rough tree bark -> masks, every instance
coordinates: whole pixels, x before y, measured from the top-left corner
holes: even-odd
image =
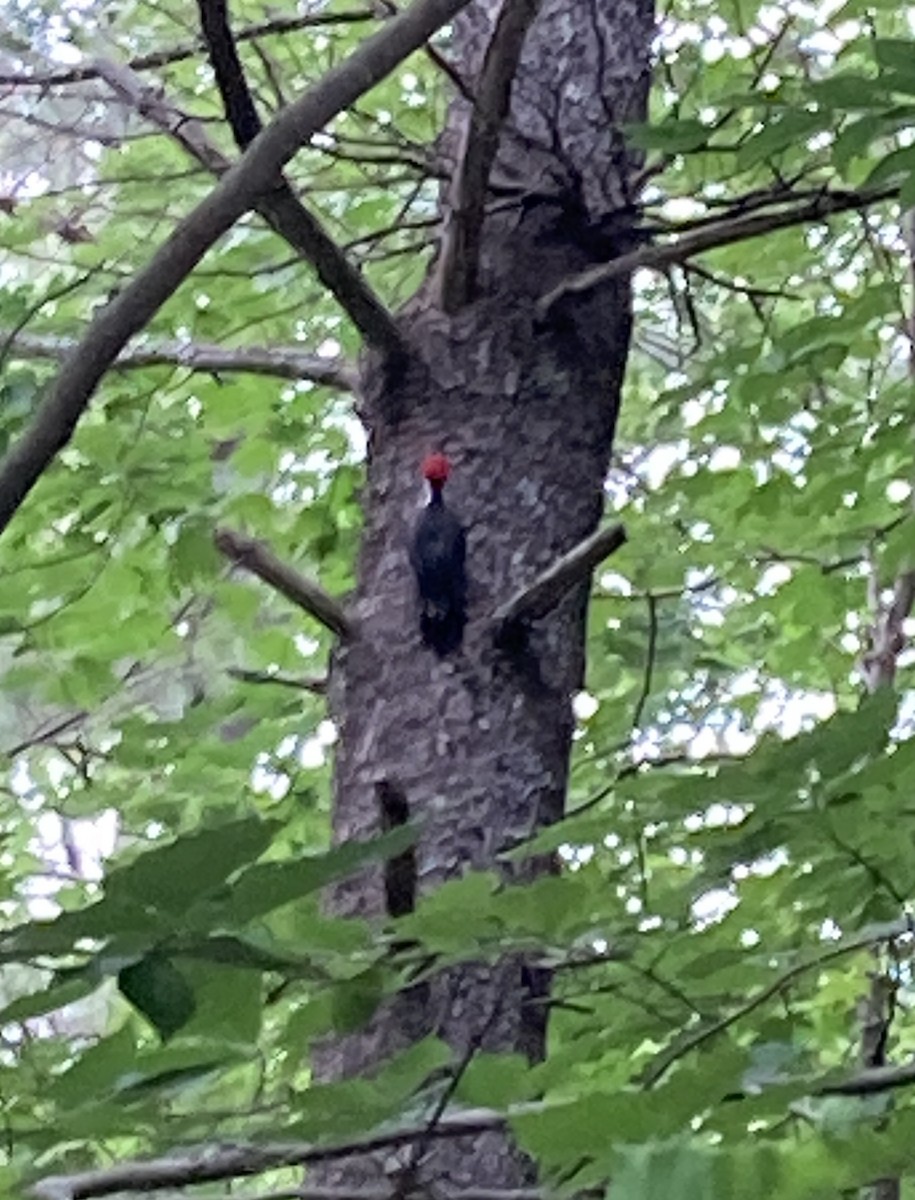
[[[629,184],[639,163],[625,150],[619,127],[645,117],[653,23],[652,0],[546,0],[527,34],[492,175],[474,296],[451,316],[443,313],[436,268],[400,318],[412,352],[406,368],[392,372],[374,357],[365,362],[362,414],[370,435],[365,528],[353,605],[359,635],[338,650],[330,694],[341,734],[336,769],[335,840],[363,839],[380,831],[391,795],[421,830],[415,858],[420,895],[471,868],[494,867],[498,856],[562,814],[572,727],[571,695],[583,684],[587,585],[579,586],[531,630],[525,645],[495,646],[491,614],[517,590],[596,528],[632,325],[628,279],[619,279],[557,305],[545,323],[536,318],[536,301],[566,277],[632,246],[633,202]],[[535,1061],[544,1052],[546,979],[519,960],[445,971],[386,1006],[366,1029],[318,1048],[314,1070],[324,1081],[362,1073],[426,1033],[437,1033],[461,1055],[474,1049],[522,1051]],[[407,546],[423,497],[418,464],[431,449],[444,449],[454,464],[447,500],[467,526],[470,617],[462,652],[442,661],[421,647]],[[420,1175],[448,1186],[518,1186],[530,1180],[530,1168],[497,1133],[430,1147]],[[455,50],[464,80],[477,78],[499,5],[481,0],[467,8],[455,24]],[[386,899],[382,872],[366,873],[337,886],[329,902],[337,914],[384,915]],[[453,103],[441,148],[457,162],[462,152],[470,105],[460,98]],[[322,1170],[321,1180],[337,1184],[374,1180],[392,1165],[361,1161]],[[532,862],[520,874],[549,870],[549,863]]]

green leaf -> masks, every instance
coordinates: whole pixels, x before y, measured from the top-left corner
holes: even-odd
[[[524,1056],[515,1054],[477,1054],[470,1062],[461,1075],[455,1092],[456,1098],[467,1105],[500,1109],[533,1095],[537,1083],[532,1079],[530,1064]]]
[[[118,975],[118,985],[121,992],[156,1028],[161,1038],[166,1041],[190,1021],[196,1010],[196,1001],[194,992],[179,969],[170,959],[158,954],[151,954],[132,965],[121,970]]]
[[[87,996],[98,986],[98,981],[80,974],[75,977],[69,977],[64,974],[56,977],[47,988],[18,998],[5,1006],[0,1012],[0,1024],[4,1025],[15,1022],[20,1022],[58,1010]]]
[[[890,71],[897,72],[904,76],[909,75],[915,84],[915,65],[913,65],[913,48],[915,44],[912,40],[895,38],[877,37],[872,40],[871,44],[875,60],[881,71]]]
[[[181,837],[167,845],[145,852],[128,865],[114,869],[107,879],[106,896],[112,903],[125,900],[180,918],[192,902],[211,893],[231,875],[257,858],[266,850],[279,827],[276,822],[266,822],[254,816],[241,819]]]
[[[659,1144],[649,1142],[643,1145],[626,1147],[620,1154],[620,1166],[614,1174],[614,1195],[620,1200],[640,1200],[648,1196],[664,1196],[671,1200],[716,1200],[724,1195],[715,1185],[715,1161],[717,1156],[713,1150],[679,1142]]]
[[[321,855],[304,857],[292,862],[265,862],[249,867],[233,883],[223,908],[228,918],[238,925],[243,925],[279,907],[311,894],[336,879],[346,876],[367,863],[396,856],[415,842],[416,831],[408,826],[403,826],[365,842],[348,842]]]
[[[708,126],[697,120],[682,120],[678,121],[667,121],[659,125],[629,127],[628,134],[633,144],[643,149],[656,150],[667,153],[688,153],[696,150],[705,145],[710,137],[711,131]]]

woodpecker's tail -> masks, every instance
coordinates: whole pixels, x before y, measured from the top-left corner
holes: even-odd
[[[420,620],[421,637],[424,643],[442,657],[460,648],[462,642],[466,617],[464,613],[452,607],[447,607],[427,602],[422,605]]]

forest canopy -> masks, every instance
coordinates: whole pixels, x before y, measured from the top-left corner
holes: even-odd
[[[236,122],[196,8],[166,0],[59,4],[7,2],[0,39],[0,735],[5,770],[0,795],[0,1193],[60,1199],[199,1184],[190,1195],[279,1196],[309,1196],[310,1167],[351,1149],[409,1147],[414,1168],[436,1138],[505,1130],[537,1167],[537,1185],[478,1193],[487,1200],[609,1193],[614,1200],[833,1197],[882,1181],[882,1197],[915,1195],[912,993],[915,787],[913,432],[915,347],[915,10],[886,4],[677,0],[656,14],[646,119],[606,108],[595,122],[628,190],[611,212],[596,211],[593,181],[571,160],[544,244],[544,286],[526,298],[531,335],[590,355],[575,325],[599,327],[621,281],[631,281],[632,331],[602,495],[601,553],[591,553],[583,681],[571,693],[565,809],[391,908],[392,870],[428,853],[421,825],[381,798],[381,825],[354,837],[335,811],[334,756],[363,748],[332,709],[338,648],[382,616],[350,602],[386,501],[371,466],[387,453],[365,378],[410,397],[410,324],[438,270],[448,339],[492,281],[491,228],[549,207],[501,168],[514,112],[537,70],[522,48],[538,6],[505,2],[516,31],[471,74],[454,3],[233,3],[229,21],[256,126]],[[312,1066],[314,1048],[357,1032],[395,996],[448,972],[519,960],[550,976],[545,1055],[427,1031],[366,1072],[335,1079]],[[480,489],[561,506],[522,454],[468,452],[457,431],[457,511]],[[328,908],[325,891],[360,876],[384,878],[389,910]],[[494,733],[466,718],[467,754],[447,779],[447,803],[469,829],[474,740]],[[402,622],[397,649],[449,692],[455,677]],[[526,583],[558,558],[544,513],[530,516]],[[534,694],[566,649],[535,641],[546,607],[531,618],[538,661],[518,693]],[[500,508],[470,526],[469,570],[497,544]],[[418,454],[414,476],[400,473],[397,514],[418,512],[424,496]],[[448,122],[460,102],[477,121],[461,159]],[[618,19],[598,0],[564,0],[574,21]],[[580,82],[581,108],[604,95],[603,62]],[[552,280],[555,229],[574,265]],[[471,609],[470,656],[492,615]],[[495,315],[494,344],[511,344],[516,326]],[[481,345],[479,378],[502,384]]]

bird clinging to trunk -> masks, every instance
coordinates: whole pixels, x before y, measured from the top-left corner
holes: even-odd
[[[466,622],[466,577],[465,568],[466,546],[465,532],[457,518],[444,503],[443,490],[450,472],[449,460],[441,452],[426,456],[421,470],[430,488],[430,499],[417,523],[411,550],[411,560],[417,581],[420,604],[420,629],[423,642],[441,657],[460,647]]]

